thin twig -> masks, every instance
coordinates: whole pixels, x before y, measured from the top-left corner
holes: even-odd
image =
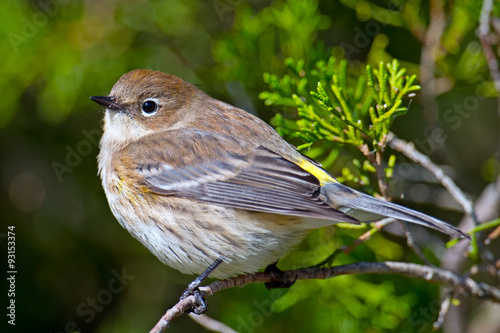
[[[386,200],[390,200],[388,193],[388,188],[382,163],[382,152],[378,151],[373,152],[369,150],[368,146],[369,145],[365,144],[357,147],[366,157],[369,161],[374,167],[376,171],[377,181],[381,194]],[[382,141],[381,145],[385,144]]]
[[[177,303],[165,313],[155,326],[150,330],[150,333],[159,333],[164,331],[170,324],[172,320],[184,314],[187,310],[192,308],[196,303],[196,298],[192,295],[181,300]],[[202,287],[200,289],[204,288],[206,287]]]
[[[379,231],[385,226],[390,223],[391,223],[397,220],[393,218],[385,218],[373,224],[373,227],[357,238],[355,241],[348,245],[344,245],[335,250],[328,258],[318,264],[312,267],[320,267],[325,265],[329,265],[333,262],[337,255],[341,253],[348,254],[354,250],[358,246],[369,239],[372,236]]]
[[[444,317],[448,311],[450,307],[451,301],[453,297],[453,293],[454,292],[451,291],[447,292],[441,304],[438,318],[433,324],[433,329],[435,330],[439,330],[442,326],[444,322]]]
[[[424,263],[430,266],[436,266],[430,262],[425,256],[425,255],[422,250],[416,242],[414,241],[412,232],[408,222],[402,221],[403,227],[405,231],[406,234],[407,244]]]
[[[352,244],[348,245],[341,246],[338,250],[346,254],[348,254],[358,246],[367,240],[377,232],[379,231],[385,226],[392,222],[397,221],[393,218],[385,218],[373,224],[373,227],[357,238]]]
[[[488,244],[493,240],[499,237],[500,235],[500,226],[499,226],[496,228],[489,234],[488,235],[485,240],[485,244]]]
[[[210,331],[224,333],[236,333],[238,332],[234,330],[225,324],[210,317],[204,314],[196,315],[198,314],[190,313],[189,316],[191,319],[201,326]]]
[[[500,290],[481,282],[477,282],[469,277],[460,276],[449,271],[438,268],[410,263],[398,262],[362,262],[352,264],[337,266],[326,268],[313,268],[293,270],[283,272],[281,279],[288,281],[315,279],[325,279],[343,275],[368,274],[393,274],[420,279],[445,285],[457,294],[465,295],[481,299],[486,299],[495,302],[500,303]],[[205,287],[200,287],[201,294],[206,297],[210,296],[217,292],[234,287],[242,287],[252,283],[281,282],[276,280],[276,274],[261,272],[248,274],[224,280],[216,281]],[[168,310],[156,325],[150,332],[157,333],[162,332],[170,324],[172,320],[181,315],[193,307],[196,301],[194,296],[190,296],[178,302],[175,306]]]

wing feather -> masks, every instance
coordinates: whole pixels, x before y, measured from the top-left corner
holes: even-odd
[[[149,163],[138,163],[136,170],[144,180],[150,190],[161,195],[172,195],[202,202],[211,203],[234,208],[254,211],[316,218],[357,223],[357,220],[330,206],[325,202],[320,190],[320,184],[317,178],[297,165],[285,159],[263,146],[258,146],[251,149],[243,149],[239,152],[232,152],[220,151],[218,155],[202,156],[198,155],[190,159],[186,159],[178,165],[169,164],[168,158],[154,166]]]

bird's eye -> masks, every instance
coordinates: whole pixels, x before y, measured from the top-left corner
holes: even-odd
[[[152,115],[157,112],[158,106],[158,105],[156,101],[152,100],[146,100],[142,105],[142,110],[144,115],[148,116]]]

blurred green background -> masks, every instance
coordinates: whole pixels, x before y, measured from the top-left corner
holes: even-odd
[[[393,131],[402,138],[413,141],[436,162],[448,165],[447,170],[466,193],[475,199],[496,176],[495,154],[499,127],[495,95],[479,40],[475,34],[482,2],[460,0],[442,5],[443,27],[429,34],[431,11],[440,1],[342,1],[291,0],[287,1],[233,0],[150,1],[142,0],[112,1],[27,0],[2,2],[0,14],[1,49],[0,73],[1,199],[2,227],[0,231],[2,253],[6,253],[7,226],[16,226],[16,326],[5,325],[7,332],[143,332],[149,330],[178,297],[192,278],[164,266],[117,224],[110,211],[97,174],[96,160],[103,110],[87,98],[94,95],[106,95],[120,75],[135,68],[148,68],[175,74],[193,83],[212,96],[250,111],[268,122],[280,109],[266,106],[257,96],[268,88],[262,79],[265,72],[282,75],[287,71],[282,61],[288,57],[312,62],[334,56],[347,58],[353,67],[398,58],[410,74],[418,74],[423,90],[414,97],[408,115],[397,120]],[[242,332],[316,331],[323,332],[430,332],[439,312],[439,287],[419,281],[395,276],[346,276],[324,281],[299,281],[289,290],[268,291],[261,284],[225,291],[209,298],[209,315]],[[416,174],[409,182],[395,176],[395,195],[405,194],[405,204],[456,224],[463,216],[444,190],[423,175]],[[300,248],[285,260],[284,267],[298,267],[317,263],[339,246],[353,240],[359,233],[326,229],[312,233]],[[418,261],[401,237],[378,235],[348,255],[340,257],[336,263],[383,260]],[[436,233],[419,230],[421,244],[436,264],[444,249]],[[188,316],[176,319],[169,332],[202,331]],[[474,311],[462,319],[467,326],[474,322]],[[342,164],[331,170],[336,175]],[[293,117],[293,110],[286,110],[287,116]],[[498,241],[490,246],[498,251]],[[433,33],[438,42],[431,44]],[[493,12],[499,14],[498,2]],[[438,139],[431,139],[438,129]]]

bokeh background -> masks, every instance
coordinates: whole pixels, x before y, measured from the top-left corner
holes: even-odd
[[[334,1],[195,0],[181,1],[18,0],[0,3],[0,87],[1,187],[0,196],[2,262],[6,262],[7,226],[16,226],[16,326],[6,325],[5,314],[2,319],[3,332],[143,332],[149,330],[166,310],[174,304],[191,279],[163,265],[118,225],[110,212],[97,175],[96,159],[103,111],[88,96],[107,94],[116,80],[127,71],[137,68],[154,69],[181,76],[212,96],[248,110],[268,122],[280,109],[265,106],[258,96],[267,89],[262,73],[285,74],[284,58],[312,60],[326,59],[330,55],[347,58],[353,67],[397,58],[410,74],[417,74],[423,89],[414,97],[408,115],[397,120],[393,131],[400,137],[413,142],[446,170],[471,198],[476,199],[497,176],[498,122],[496,95],[477,33],[482,2],[460,0],[452,2],[411,0],[377,1],[338,0]],[[267,291],[262,284],[224,291],[209,299],[209,315],[242,332],[389,332],[430,332],[440,310],[440,287],[412,279],[390,276],[358,276],[319,281],[301,281],[289,290]],[[425,173],[416,172],[409,181],[395,177],[397,196],[404,194],[405,204],[456,224],[464,216],[448,194]],[[334,248],[351,241],[360,234],[328,228],[312,233],[300,248],[285,260],[284,267],[308,265],[322,261]],[[339,258],[337,263],[380,260],[419,261],[407,247],[403,237],[380,234],[348,255]],[[487,304],[463,299],[459,316],[445,326],[476,333],[480,322],[482,333],[497,331],[498,319],[486,314],[500,310]],[[444,252],[441,235],[418,229],[417,238],[430,258],[438,264]],[[185,315],[174,322],[170,332],[204,331]],[[494,240],[490,245],[493,251],[499,251],[499,242]],[[492,40],[497,57],[500,42]],[[492,11],[498,20],[499,2]],[[343,166],[336,166],[331,172],[337,173]]]

